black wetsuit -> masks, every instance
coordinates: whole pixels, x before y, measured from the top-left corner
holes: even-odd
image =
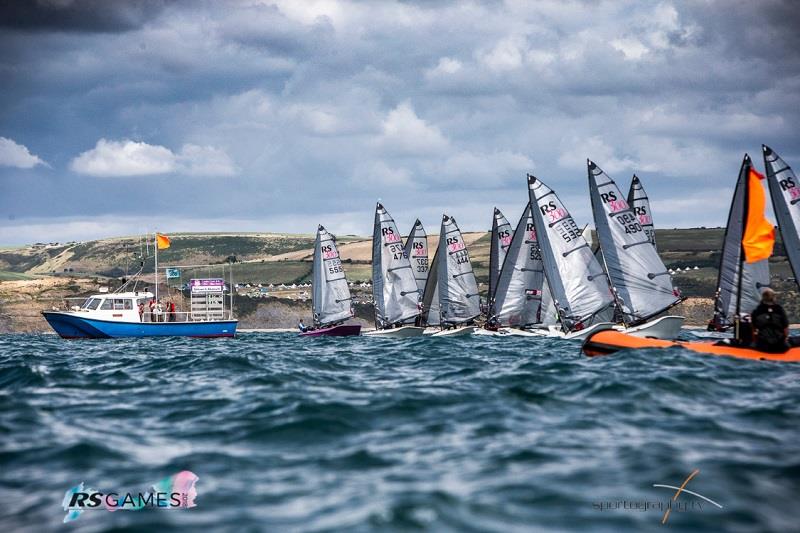
[[[752,325],[756,332],[756,348],[766,352],[780,353],[786,351],[788,347],[786,336],[786,330],[789,324],[787,316],[785,312],[781,306],[777,304],[768,304],[760,303],[751,314]]]

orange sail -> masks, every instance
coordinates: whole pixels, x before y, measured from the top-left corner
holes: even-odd
[[[156,234],[157,246],[159,250],[161,250],[169,248],[171,244],[171,240],[168,236],[160,234]]]
[[[774,225],[765,217],[766,195],[761,182],[765,177],[754,169],[750,167],[748,178],[748,195],[747,218],[742,241],[745,259],[748,263],[752,263],[769,258],[772,254],[775,238]]]

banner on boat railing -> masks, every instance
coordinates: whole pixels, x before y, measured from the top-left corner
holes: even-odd
[[[166,277],[167,279],[171,279],[180,278],[180,269],[176,268],[167,268],[165,269]]]
[[[223,293],[225,284],[224,279],[191,279],[190,284],[191,292],[196,294],[199,293]]]

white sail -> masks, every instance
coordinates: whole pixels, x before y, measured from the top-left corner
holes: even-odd
[[[425,318],[427,325],[455,325],[468,322],[480,314],[479,296],[476,281],[464,240],[454,218],[444,215],[441,227],[439,241],[431,268],[430,275],[423,300]],[[438,301],[438,305],[434,304],[434,297]]]
[[[405,252],[409,258],[420,295],[424,294],[426,283],[428,279],[429,263],[427,236],[423,226],[419,219],[417,219],[411,231],[405,244]]]
[[[494,210],[491,234],[489,263],[488,292],[491,298],[495,293],[497,284],[500,274],[507,252],[512,240],[512,229],[510,224],[500,210],[495,207]]]
[[[542,310],[544,275],[541,254],[531,213],[530,203],[528,203],[514,231],[499,275],[494,294],[490,294],[490,300],[493,304],[490,313],[500,326],[525,327],[542,322]]]
[[[733,325],[735,316],[742,313],[750,313],[759,303],[761,289],[769,286],[769,272],[768,259],[747,264],[742,256],[742,241],[745,229],[748,178],[752,163],[748,155],[745,155],[739,174],[734,192],[723,242],[722,254],[717,286],[714,316],[712,322],[720,330]]]
[[[638,177],[635,174],[632,179],[628,194],[627,201],[638,221],[654,248],[656,248],[655,231],[650,206],[649,199]]]
[[[591,202],[598,239],[606,271],[616,295],[616,302],[622,314],[622,321],[628,326],[639,324],[677,304],[680,300],[675,291],[670,274],[661,260],[641,224],[614,181],[593,162],[587,161]]]
[[[419,292],[409,259],[404,249],[401,236],[393,219],[379,202],[376,207],[372,245],[373,294],[376,328],[381,329],[413,318],[418,315]]]
[[[567,331],[609,318],[613,302],[606,275],[583,237],[580,229],[552,189],[530,174],[528,180],[533,219],[542,256],[546,279],[563,328]]]
[[[320,225],[317,231],[313,259],[313,267],[312,302],[315,327],[322,327],[344,321],[352,316],[351,305],[351,297],[344,271],[339,255],[334,236],[326,231],[324,227]]]
[[[769,147],[762,145],[763,154],[771,199],[786,253],[796,281],[800,284],[800,226],[800,183],[791,168]]]
[[[546,278],[543,281],[543,290],[542,300],[540,308],[541,310],[539,318],[538,326],[543,327],[556,326],[559,322],[559,316],[551,293]]]

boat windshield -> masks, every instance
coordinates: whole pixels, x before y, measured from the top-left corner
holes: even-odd
[[[99,305],[101,301],[101,299],[93,298],[88,298],[84,303],[82,307],[83,309],[96,310]]]

